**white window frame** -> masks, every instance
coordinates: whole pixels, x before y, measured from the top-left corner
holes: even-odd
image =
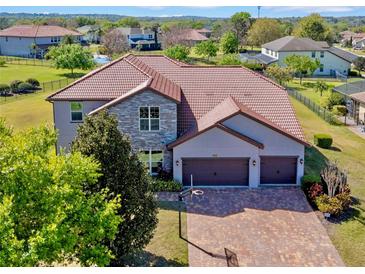
[[[314,58],[316,58],[316,52],[314,51],[311,52],[311,57]],[[314,56],[313,57],[313,55],[314,55]]]
[[[324,58],[324,53],[325,55],[324,51],[321,51],[320,54],[320,58]]]
[[[324,70],[324,64],[320,64],[319,69],[320,72],[323,72]]]
[[[70,101],[69,105],[70,109],[70,119],[71,123],[78,123],[83,122],[84,114],[83,109],[84,111],[84,107],[83,102],[79,101]],[[81,112],[82,114],[82,119],[80,120],[73,120],[72,117],[72,113],[74,113],[75,112]],[[79,111],[73,111],[72,108],[72,103],[80,103],[81,105],[81,110]]]
[[[152,176],[155,176],[159,174],[157,173],[153,173],[152,170],[152,162],[153,164],[152,157],[152,152],[160,152],[162,155],[162,160],[160,161],[157,161],[157,163],[161,162],[162,167],[163,169],[164,159],[164,155],[163,150],[156,150],[149,148],[151,149],[145,150],[140,150],[140,153],[147,151],[149,152],[148,157],[149,155],[148,162],[142,162],[145,163],[143,164],[148,163],[149,170],[149,174]]]
[[[139,109],[139,121],[138,128],[139,126],[139,131],[144,132],[159,132],[161,127],[160,118],[161,115],[160,108],[159,106],[140,106]],[[159,118],[151,118],[150,115],[151,111],[151,108],[158,108],[159,114]],[[152,130],[151,127],[151,119],[158,119],[158,130]],[[148,120],[148,130],[141,130],[141,119],[146,120]],[[148,108],[148,118],[141,118],[141,108]]]

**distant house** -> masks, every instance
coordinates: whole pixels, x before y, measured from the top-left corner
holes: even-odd
[[[361,81],[350,82],[333,88],[333,91],[340,93],[344,95],[346,99],[347,108],[349,116],[353,118],[357,124],[365,124],[365,80],[359,80]]]
[[[204,28],[200,29],[197,29],[196,31],[205,36],[208,38],[210,38],[212,31],[208,29]]]
[[[207,29],[205,32],[205,29],[200,30],[194,29],[180,29],[177,35],[178,36],[177,40],[181,41],[181,43],[191,46],[193,46],[200,42],[208,40],[208,36],[210,36],[210,33]]]
[[[286,66],[284,61],[287,56],[294,55],[302,55],[307,56],[313,59],[318,59],[320,62],[320,67],[312,74],[316,76],[335,76],[338,74],[347,75],[351,68],[351,64],[358,56],[349,52],[335,47],[329,46],[327,42],[323,41],[317,41],[307,38],[299,38],[291,36],[287,36],[262,45],[261,53],[253,57],[259,62],[264,65],[275,63],[281,66]]]
[[[140,47],[141,50],[157,50],[161,48],[161,44],[158,41],[158,37],[155,37],[155,33],[151,30],[139,28],[123,27],[117,28],[119,30],[127,37],[129,45],[132,49]]]
[[[100,34],[101,30],[100,26],[96,25],[87,25],[77,28],[77,31],[82,34],[81,42],[92,43],[100,43],[101,38]]]
[[[340,33],[340,39],[341,37],[340,44],[344,46],[349,44],[350,43],[354,48],[358,48],[361,49],[365,47],[364,45],[365,33],[357,33],[350,31],[345,31]]]
[[[18,25],[0,31],[0,55],[15,56],[30,58],[43,58],[49,47],[59,44],[64,36],[73,36],[75,41],[80,41],[82,34],[59,26],[35,25]]]

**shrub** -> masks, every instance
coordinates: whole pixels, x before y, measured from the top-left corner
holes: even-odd
[[[311,186],[315,184],[322,184],[321,179],[322,178],[318,175],[304,175],[301,180],[301,187],[303,191],[307,194]]]
[[[2,95],[6,96],[10,91],[10,86],[6,84],[0,84],[0,95]]]
[[[332,109],[333,114],[340,116],[345,116],[347,114],[347,110],[346,106],[342,105],[334,105]]]
[[[3,59],[0,59],[0,66],[4,66],[6,63],[7,62]]]
[[[22,83],[23,83],[22,81],[18,80],[13,80],[10,84],[10,88],[13,93],[17,93],[18,91],[18,86]]]
[[[350,206],[352,202],[350,194],[351,193],[345,192],[338,194],[335,196],[340,202],[343,209],[343,210],[347,210]]]
[[[28,83],[24,82],[19,84],[17,89],[19,93],[20,91],[21,93],[30,91],[34,89],[32,85]]]
[[[343,211],[343,208],[340,200],[336,197],[329,197],[328,195],[324,194],[316,198],[315,202],[319,210],[324,213],[329,213],[332,215],[336,216],[340,215]]]
[[[235,54],[225,54],[219,62],[220,65],[240,65],[243,63],[237,58],[239,57]]]
[[[40,86],[40,82],[36,79],[32,78],[30,78],[26,80],[25,83],[28,83],[34,87],[32,88],[38,88]]]
[[[323,190],[323,186],[319,184],[315,183],[317,184],[313,184],[310,188],[308,192],[308,196],[311,201],[314,201],[316,198],[324,193]]]
[[[244,63],[243,62],[243,66],[252,70],[257,71],[263,71],[263,68],[261,64],[251,63],[246,63],[248,62]]]
[[[164,52],[168,57],[181,61],[186,61],[190,52],[190,48],[186,46],[177,44],[179,45],[177,45],[173,46],[166,49]]]
[[[173,180],[169,180],[167,181],[156,178],[152,178],[151,189],[154,192],[168,191],[169,192],[178,192],[182,190],[182,184],[178,182]]]
[[[333,106],[338,105],[345,105],[345,100],[343,96],[343,95],[340,94],[335,92],[330,92],[328,93],[320,99],[320,105],[325,108],[331,110]]]
[[[326,134],[315,134],[314,137],[314,143],[319,147],[327,149],[331,147],[333,140],[331,136],[332,135]]]
[[[358,72],[356,71],[350,70],[348,74],[348,76],[352,76],[357,77],[358,76]]]

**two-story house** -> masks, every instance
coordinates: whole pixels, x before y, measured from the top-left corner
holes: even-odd
[[[173,173],[174,179],[188,185],[211,186],[242,186],[257,187],[261,185],[298,185],[304,171],[304,149],[307,144],[285,89],[269,79],[246,68],[238,66],[194,66],[185,64],[160,55],[136,55],[128,54],[94,71],[50,96],[46,99],[53,103],[54,123],[58,132],[57,151],[61,148],[68,149],[77,132],[77,128],[87,115],[94,115],[104,110],[116,116],[119,122],[119,129],[130,138],[133,149],[145,163],[150,174],[154,175],[162,169]]]
[[[82,34],[59,26],[37,25],[18,25],[0,31],[0,55],[14,56],[30,58],[43,58],[49,46],[57,45],[61,42],[63,37],[68,36],[72,36],[76,42],[80,42]]]
[[[257,60],[265,65],[275,63],[281,66],[286,66],[285,61],[285,57],[292,55],[302,55],[307,56],[313,59],[318,59],[320,62],[320,67],[312,74],[315,76],[334,76],[339,73],[343,75],[347,75],[351,68],[351,64],[358,56],[349,52],[335,47],[329,46],[327,42],[323,41],[317,41],[307,38],[300,38],[292,36],[286,36],[262,45],[261,54],[257,55]]]
[[[140,48],[140,50],[157,50],[161,48],[161,43],[158,42],[158,37],[154,31],[147,29],[140,28],[124,27],[119,27],[121,28],[116,28],[120,31],[127,37],[129,46],[133,49],[134,48]]]

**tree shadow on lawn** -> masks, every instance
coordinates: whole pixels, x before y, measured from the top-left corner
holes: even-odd
[[[150,252],[146,251],[142,251],[140,252],[132,255],[126,256],[126,257],[122,259],[123,265],[133,267],[178,267],[189,266],[174,259],[166,259],[166,258],[162,256],[158,256]]]
[[[76,79],[81,77],[85,75],[86,75],[86,73],[80,72],[74,72],[73,74],[71,73],[66,73],[58,74],[58,75],[63,77],[66,78]]]

